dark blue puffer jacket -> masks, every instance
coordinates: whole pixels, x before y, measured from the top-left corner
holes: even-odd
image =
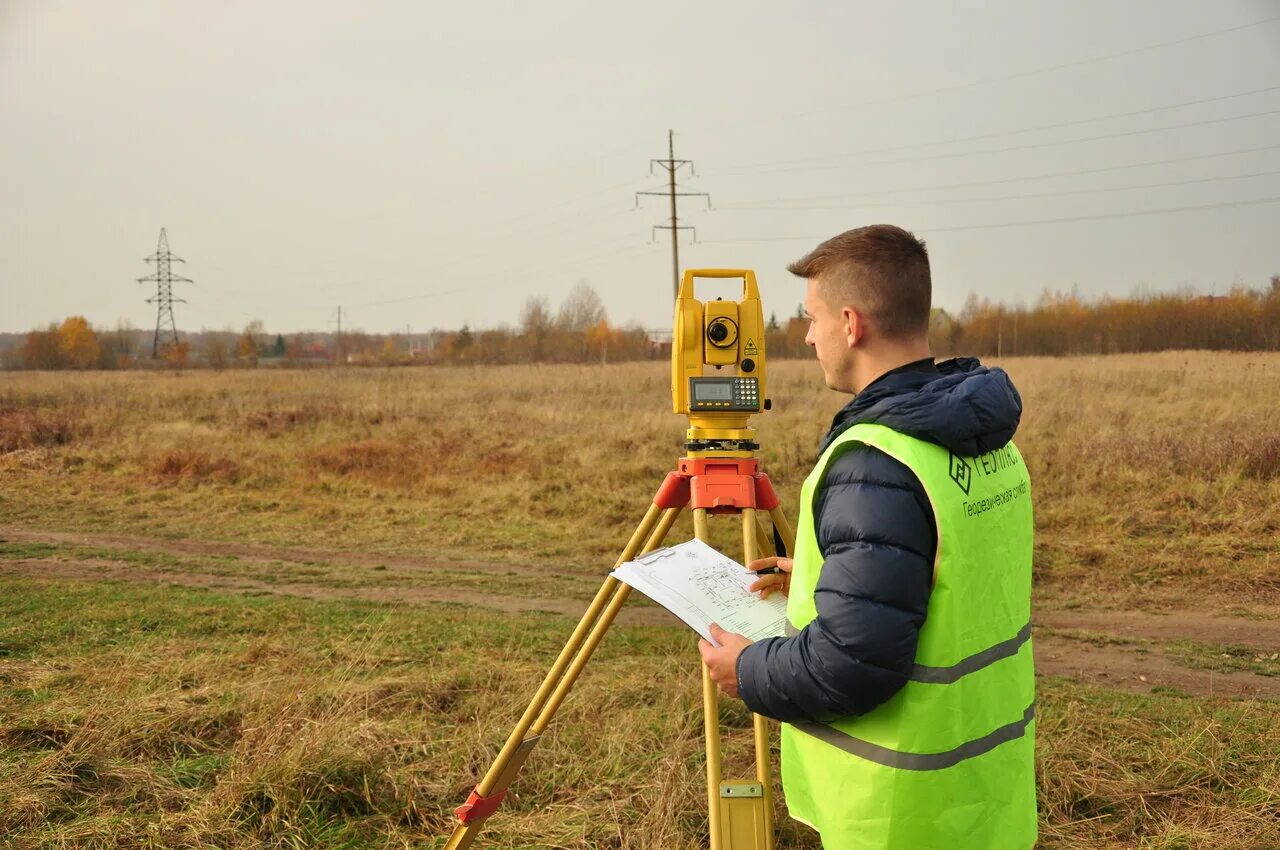
[[[907,681],[926,614],[937,541],[933,513],[919,479],[907,467],[877,449],[854,442],[833,459],[815,499],[814,513],[818,542],[824,559],[815,594],[818,617],[795,637],[766,639],[750,645],[738,659],[738,684],[741,697],[751,711],[784,721],[822,722],[868,712],[894,695]],[[869,385],[838,413],[819,451],[823,451],[841,432],[858,423],[877,423],[944,447],[960,456],[975,456],[1002,447],[1013,437],[1021,415],[1021,399],[1005,371],[987,368],[971,357],[937,363],[927,359],[894,369]]]

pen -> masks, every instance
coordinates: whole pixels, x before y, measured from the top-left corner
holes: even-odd
[[[778,574],[784,572],[779,566],[771,566],[754,571],[757,576]]]

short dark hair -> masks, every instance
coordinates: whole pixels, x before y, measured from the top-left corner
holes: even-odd
[[[872,325],[888,338],[899,339],[927,333],[931,307],[931,275],[925,243],[908,231],[894,225],[878,224],[846,231],[823,242],[806,255],[788,266],[788,271],[802,278],[822,277],[820,293],[834,306],[852,306],[865,313]]]

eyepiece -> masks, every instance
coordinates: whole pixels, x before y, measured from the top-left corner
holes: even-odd
[[[737,343],[737,326],[730,318],[719,317],[714,319],[707,325],[706,334],[712,345],[718,348],[729,348]]]

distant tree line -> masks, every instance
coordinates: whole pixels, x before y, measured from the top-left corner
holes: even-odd
[[[434,330],[417,334],[372,334],[357,330],[335,333],[270,334],[259,320],[248,323],[240,332],[225,330],[182,334],[179,344],[162,347],[158,358],[152,358],[152,332],[120,324],[113,330],[95,329],[80,315],[27,333],[0,356],[5,367],[13,369],[102,369],[202,367],[216,369],[280,366],[299,367],[328,365],[393,366],[416,364],[485,364],[535,362],[605,362],[666,356],[662,343],[639,325],[620,327],[610,324],[603,303],[593,288],[581,281],[554,312],[545,296],[526,300],[517,327],[505,326],[484,329]]]
[[[95,330],[83,316],[70,316],[60,324],[54,323],[26,334],[20,345],[15,346],[7,352],[6,365],[12,368],[47,369],[108,369],[127,368],[135,363],[140,345],[137,332],[123,323],[112,330]]]
[[[523,305],[517,327],[501,327],[484,330],[473,330],[467,326],[456,332],[439,334],[423,357],[429,363],[603,362],[645,359],[662,355],[661,343],[650,338],[650,334],[640,326],[618,327],[610,323],[603,303],[594,289],[581,281],[569,294],[558,310],[553,312],[546,297],[530,297]]]
[[[1234,288],[1224,295],[1203,295],[1191,292],[1086,300],[1073,293],[1044,293],[1033,306],[1010,307],[971,295],[957,318],[940,321],[937,315],[932,329],[937,351],[948,353],[1015,356],[1022,355],[1044,356],[1145,352],[1175,349],[1195,350],[1280,351],[1280,275],[1275,275],[1266,289]]]
[[[254,368],[264,366],[459,364],[582,363],[666,358],[669,353],[669,333],[651,332],[635,325],[621,327],[610,324],[602,300],[589,285],[580,282],[554,312],[545,297],[531,297],[523,304],[518,325],[483,329],[435,330],[420,334],[317,333],[269,334],[260,321],[251,322],[241,331],[201,331],[164,350],[161,359],[151,359],[151,333],[122,325],[97,331],[80,315],[30,332],[4,354],[4,366],[21,369],[114,369],[148,367]],[[1221,296],[1188,292],[1086,300],[1074,293],[1045,292],[1032,306],[1009,306],[971,295],[958,316],[934,309],[929,334],[938,355],[1048,356],[1158,351],[1171,349],[1280,350],[1280,274],[1263,290],[1238,287]],[[771,313],[766,324],[766,350],[771,358],[811,357],[805,338],[808,324],[799,308],[783,322]]]

